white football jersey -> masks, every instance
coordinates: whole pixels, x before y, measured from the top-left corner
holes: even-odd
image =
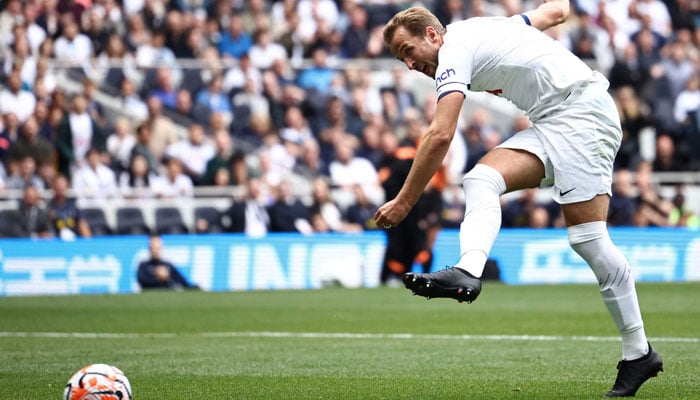
[[[439,51],[438,64],[435,77],[436,88],[439,97],[453,91],[459,91],[467,95],[467,91],[486,91],[509,100],[526,113],[533,122],[544,116],[568,97],[572,90],[590,80],[594,71],[558,42],[526,23],[522,15],[510,17],[476,17],[448,25],[443,44]]]

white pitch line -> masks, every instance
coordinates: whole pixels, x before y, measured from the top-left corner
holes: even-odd
[[[504,341],[581,341],[600,342],[619,341],[620,337],[604,336],[561,336],[539,335],[458,335],[435,334],[387,333],[358,333],[340,332],[336,333],[310,332],[219,332],[185,333],[178,334],[172,333],[110,333],[88,332],[6,332],[0,332],[0,337],[27,338],[57,338],[104,339],[172,338],[181,337],[226,338],[244,337],[255,338],[290,338],[313,339],[367,339],[390,340],[449,340]],[[650,341],[657,342],[680,343],[700,343],[700,338],[688,337],[651,337]]]

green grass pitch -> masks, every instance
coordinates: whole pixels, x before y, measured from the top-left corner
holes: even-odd
[[[334,399],[600,399],[614,381],[620,346],[614,326],[594,285],[510,286],[487,282],[479,300],[470,305],[443,299],[425,300],[403,289],[329,289],[302,291],[265,291],[218,293],[195,292],[161,292],[124,295],[0,298],[0,400],[58,400],[71,374],[88,363],[108,363],[121,367],[132,382],[134,399]],[[700,283],[637,285],[649,340],[664,358],[664,372],[644,385],[636,396],[641,399],[700,399]]]

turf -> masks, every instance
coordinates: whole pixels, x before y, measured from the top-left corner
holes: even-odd
[[[599,399],[613,384],[620,347],[617,334],[596,290],[592,285],[515,286],[487,283],[479,300],[471,305],[440,299],[427,301],[399,288],[351,289],[332,288],[309,291],[271,291],[216,293],[192,292],[161,292],[124,295],[0,298],[0,399],[59,399],[70,374],[86,364],[101,362],[116,365],[131,379],[135,399],[534,399]],[[644,399],[700,399],[700,283],[680,284],[637,284],[648,336],[664,358],[665,372],[642,387],[636,397]]]

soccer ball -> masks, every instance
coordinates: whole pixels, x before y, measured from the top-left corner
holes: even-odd
[[[128,379],[120,369],[110,365],[104,364],[91,364],[77,371],[70,379],[64,391],[62,400],[131,400],[132,394],[130,383]]]

